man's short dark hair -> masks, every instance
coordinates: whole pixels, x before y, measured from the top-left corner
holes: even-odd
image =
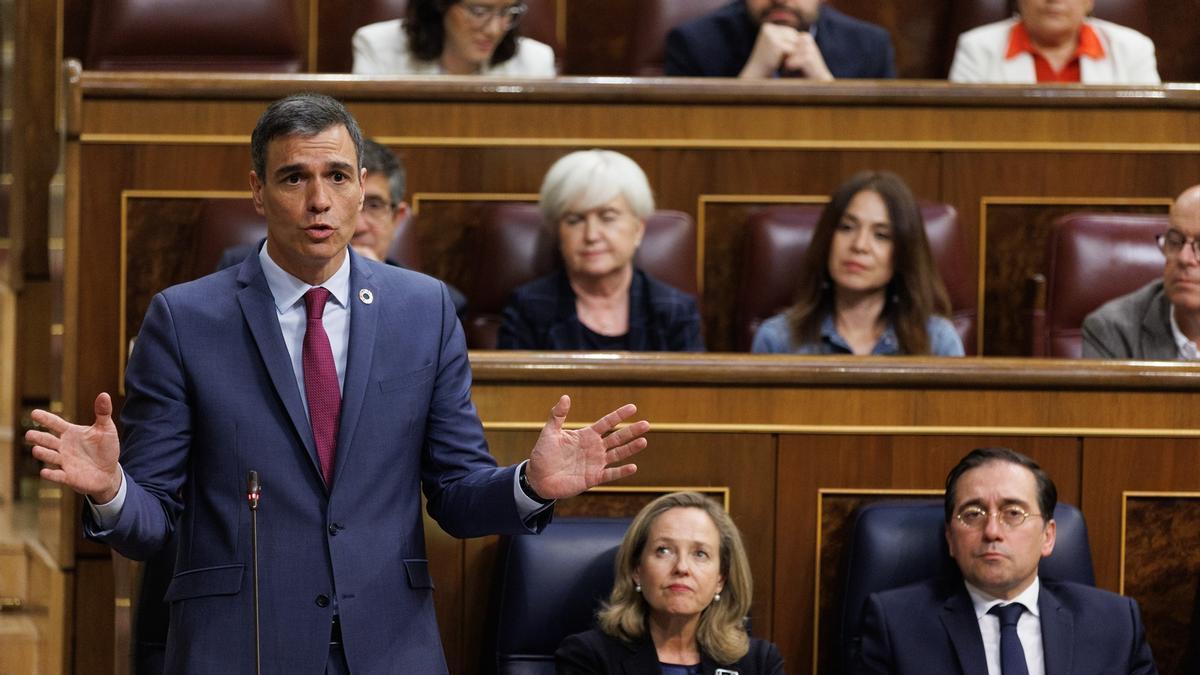
[[[1057,501],[1057,489],[1049,475],[1033,460],[1027,456],[1008,448],[998,447],[986,447],[972,450],[951,470],[946,479],[944,503],[945,521],[949,525],[955,506],[957,480],[968,471],[994,461],[1006,462],[1019,465],[1032,472],[1036,481],[1039,508],[1043,517],[1043,522],[1048,522],[1053,516]]]
[[[406,173],[404,167],[397,156],[388,148],[368,138],[364,140],[364,144],[362,156],[362,165],[369,174],[381,173],[387,178],[389,189],[389,194],[393,207],[403,201],[405,190]]]
[[[261,115],[252,133],[251,144],[252,166],[260,180],[266,180],[266,157],[268,144],[276,138],[293,135],[314,136],[334,126],[344,126],[354,144],[356,155],[356,171],[362,167],[363,139],[359,126],[355,119],[339,101],[328,96],[312,93],[300,93],[275,101]]]

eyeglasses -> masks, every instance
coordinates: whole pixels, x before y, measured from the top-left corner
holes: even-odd
[[[1174,256],[1179,254],[1185,245],[1190,243],[1192,251],[1194,257],[1200,260],[1200,240],[1193,238],[1188,238],[1181,233],[1175,230],[1171,230],[1162,234],[1156,235],[1155,240],[1158,246],[1163,253],[1168,256]]]
[[[1007,529],[1012,530],[1021,526],[1030,516],[1039,516],[1043,514],[1029,513],[1019,506],[1011,505],[1002,508],[994,513],[977,506],[966,507],[955,516],[959,523],[968,529],[975,530],[983,530],[993,515],[997,517],[998,521]]]
[[[506,30],[518,24],[521,18],[527,12],[527,6],[519,3],[505,6],[496,6],[464,2],[461,6],[466,12],[471,21],[477,28],[481,28],[489,24],[493,18],[498,18],[502,27]]]
[[[363,212],[372,217],[385,217],[390,215],[393,208],[393,202],[376,197],[368,197],[364,199],[362,208]]]

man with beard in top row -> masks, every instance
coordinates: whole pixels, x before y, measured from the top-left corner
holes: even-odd
[[[889,33],[884,28],[843,14],[818,0],[735,0],[717,11],[677,27],[668,34],[665,52],[665,75],[673,76],[737,77],[747,79],[767,79],[777,77],[791,77],[822,81],[844,78],[882,79],[895,77],[894,52]]]

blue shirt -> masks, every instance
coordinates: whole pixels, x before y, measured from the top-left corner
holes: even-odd
[[[781,312],[763,323],[755,334],[751,351],[755,353],[785,353],[811,355],[852,354],[852,350],[844,338],[837,332],[832,315],[828,315],[822,320],[819,339],[815,342],[794,345],[787,315]],[[965,352],[960,338],[949,319],[939,316],[930,316],[926,325],[932,356],[963,356]],[[889,322],[880,338],[871,351],[871,355],[899,355],[903,353],[893,326]]]

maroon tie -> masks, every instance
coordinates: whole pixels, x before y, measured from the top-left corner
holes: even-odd
[[[325,304],[330,295],[329,290],[315,286],[305,294],[307,323],[303,346],[302,358],[305,386],[310,420],[322,473],[326,485],[331,484],[340,410],[340,391],[336,369],[329,340],[323,326],[322,320]]]

